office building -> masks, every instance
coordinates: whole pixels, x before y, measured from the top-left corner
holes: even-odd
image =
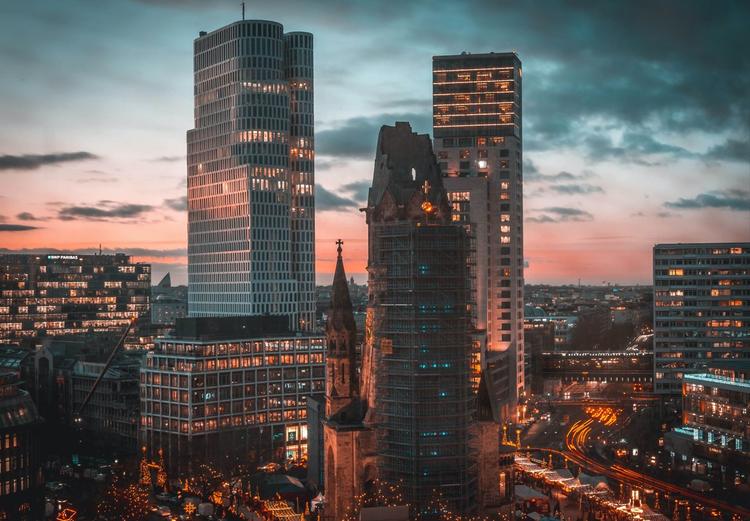
[[[294,330],[311,331],[314,325],[315,302],[314,261],[314,187],[313,36],[300,32],[284,33],[281,23],[244,19],[209,33],[202,32],[194,42],[194,129],[187,132],[188,208],[188,308],[191,316],[242,316],[272,314],[289,316]]]
[[[657,244],[653,251],[654,289],[654,391],[664,395],[680,395],[683,375],[694,373],[704,373],[708,364],[714,360],[745,360],[750,359],[750,270],[750,243],[704,243],[700,244]]]
[[[161,326],[173,326],[178,318],[183,318],[188,315],[187,298],[187,286],[172,286],[170,274],[168,272],[157,285],[152,287],[151,302],[151,323]]]
[[[204,461],[231,473],[240,465],[257,465],[280,459],[299,461],[305,457],[307,446],[306,397],[311,394],[322,394],[324,387],[324,336],[289,332],[288,317],[270,315],[261,317],[186,318],[178,320],[174,334],[158,339],[155,350],[147,354],[141,373],[141,441],[154,455],[161,448],[170,471],[184,476]]]
[[[69,373],[70,404],[65,408],[76,416],[76,426],[97,437],[102,437],[111,446],[135,453],[138,446],[137,434],[139,422],[139,364],[134,360],[129,363],[122,361],[115,362],[106,372],[91,396],[85,408],[81,411],[81,406],[104,368],[104,363],[76,361]]]
[[[451,221],[451,208],[428,135],[415,134],[408,123],[397,122],[395,126],[382,126],[377,144],[373,182],[369,192],[366,214],[369,238],[368,260],[369,292],[367,324],[359,393],[367,405],[364,426],[378,430],[378,477],[386,482],[402,484],[405,498],[417,510],[423,510],[438,490],[453,510],[463,512],[476,509],[476,467],[470,443],[476,400],[471,388],[471,320],[469,270],[469,239],[463,226]]]
[[[28,393],[19,389],[16,375],[3,372],[0,376],[0,519],[31,521],[43,518],[41,506],[43,494],[39,450],[39,431],[42,421],[31,398]]]
[[[736,361],[732,360],[712,361],[706,373],[686,374],[682,382],[682,426],[674,429],[665,435],[665,446],[674,456],[678,466],[689,468],[693,473],[711,474],[724,480],[728,478],[736,484],[747,483],[750,470],[750,360]]]
[[[0,258],[0,343],[10,343],[33,346],[40,343],[40,337],[109,332],[121,333],[134,317],[144,317],[148,324],[151,269],[150,265],[131,262],[130,257],[124,254],[108,255],[32,255],[2,254]],[[138,347],[137,330],[133,332],[125,347]]]
[[[522,163],[521,62],[515,53],[464,54],[433,57],[433,132],[436,152],[452,211],[453,221],[463,224],[469,232],[472,242],[471,250],[473,255],[472,284],[474,307],[473,316],[475,327],[484,333],[482,364],[492,382],[494,409],[498,415],[497,420],[515,416],[515,406],[524,389],[523,287],[524,282]]]

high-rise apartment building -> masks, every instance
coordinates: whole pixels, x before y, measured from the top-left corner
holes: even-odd
[[[750,243],[700,243],[696,244],[657,244],[653,249],[654,291],[654,389],[656,393],[680,395],[683,375],[703,372],[713,360],[750,360]]]
[[[151,277],[151,265],[131,262],[130,257],[122,254],[110,255],[30,255],[0,254],[0,343],[34,344],[39,337],[71,335],[106,332],[122,332],[134,317],[145,317],[148,321]],[[126,342],[126,346],[136,342]]]
[[[281,314],[291,317],[292,327],[304,331],[313,329],[315,309],[314,236],[313,36],[300,32],[284,33],[281,23],[245,19],[209,33],[202,32],[194,42],[195,128],[187,132],[189,312],[191,316],[225,316]]]
[[[472,240],[473,263],[472,279],[475,327],[486,334],[482,349],[482,364],[493,389],[492,401],[497,420],[513,416],[518,398],[524,390],[523,289],[524,285],[523,234],[521,79],[521,63],[516,53],[463,54],[433,57],[433,125],[434,147],[443,176],[443,182],[452,206],[452,221],[464,224]]]

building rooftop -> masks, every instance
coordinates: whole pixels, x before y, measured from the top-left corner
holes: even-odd
[[[735,389],[740,388],[750,390],[750,380],[736,378],[704,373],[702,374],[685,374],[682,380],[687,383],[693,383],[701,385],[712,385],[722,387],[729,389]]]
[[[231,340],[271,336],[294,335],[289,326],[289,317],[285,315],[264,315],[260,316],[210,317],[197,317],[177,318],[176,326],[171,338],[176,339],[199,340]]]

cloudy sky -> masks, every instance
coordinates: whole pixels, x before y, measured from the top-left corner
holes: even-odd
[[[653,243],[750,240],[750,3],[741,1],[476,1],[276,1],[247,3],[247,17],[280,21],[287,30],[311,31],[315,36],[317,184],[317,267],[320,283],[330,279],[336,237],[344,238],[349,272],[364,281],[367,248],[364,220],[359,211],[371,176],[378,126],[405,119],[421,132],[431,132],[431,56],[438,54],[516,50],[524,66],[525,248],[528,282],[651,282],[650,254]],[[169,269],[180,283],[186,280],[185,131],[192,127],[192,41],[200,30],[212,30],[240,18],[239,1],[30,0],[0,3],[0,251],[92,251],[98,248],[128,252],[154,264],[155,279]]]

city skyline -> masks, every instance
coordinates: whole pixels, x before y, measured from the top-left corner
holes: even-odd
[[[650,248],[658,242],[743,241],[750,239],[748,179],[748,71],[742,20],[747,18],[747,7],[730,2],[718,13],[706,4],[595,5],[578,8],[556,3],[493,11],[492,5],[447,6],[436,12],[423,2],[397,10],[332,2],[321,8],[278,2],[258,10],[248,9],[247,18],[278,20],[290,31],[303,30],[316,34],[317,194],[317,280],[329,281],[335,260],[326,247],[340,237],[348,243],[348,272],[363,283],[366,249],[364,216],[360,212],[380,125],[409,120],[418,132],[431,131],[431,56],[462,52],[517,51],[525,66],[526,281],[532,283],[651,282]],[[185,130],[192,127],[192,41],[200,31],[226,25],[241,18],[236,2],[216,3],[210,7],[166,2],[109,2],[92,11],[83,2],[63,5],[47,3],[2,5],[2,55],[11,81],[0,87],[0,117],[15,124],[2,128],[0,156],[0,247],[5,251],[73,251],[118,250],[154,265],[154,280],[170,270],[176,283],[186,282]],[[448,39],[435,27],[448,16],[457,28]],[[488,33],[488,28],[500,24],[509,30]],[[665,23],[653,13],[661,12],[672,21]]]

